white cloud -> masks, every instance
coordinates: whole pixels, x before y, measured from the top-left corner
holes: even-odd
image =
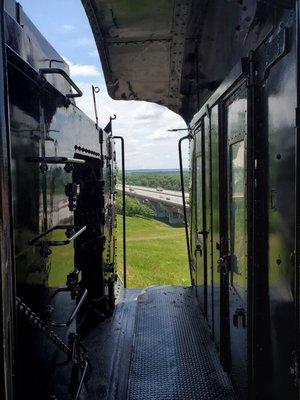
[[[149,103],[143,102],[138,106],[134,108],[132,115],[131,113],[131,117],[137,120],[142,120],[143,122],[148,121],[146,122],[152,121],[158,118],[164,111],[164,107],[158,105],[154,103]]]
[[[62,56],[63,59],[68,63],[70,70],[70,75],[73,77],[91,77],[100,76],[100,72],[99,70],[96,66],[87,64],[74,64],[69,60],[66,57]]]
[[[174,132],[168,132],[168,129],[162,128],[160,128],[147,136],[147,139],[149,139],[157,141],[169,141],[170,139],[179,136]]]
[[[108,95],[103,75],[79,77],[74,75],[74,65],[67,60],[71,67],[71,75],[80,88],[83,92],[83,96],[75,100],[77,106],[93,120],[95,120],[91,86],[92,84],[100,87],[100,91],[96,96],[97,105],[99,120],[99,124],[102,128],[108,123],[109,117],[116,113],[117,119],[113,121],[113,130],[114,134],[125,137],[126,169],[171,168],[178,168],[178,139],[186,133],[184,132],[168,132],[168,129],[184,128],[185,124],[183,120],[180,116],[164,107],[153,103],[138,101],[115,101]],[[188,160],[187,143],[184,142],[184,165],[187,166]],[[119,143],[116,143],[117,151],[117,160],[120,165],[120,152]]]
[[[70,71],[72,76],[76,77],[81,76],[90,77],[95,76],[99,76],[100,74],[99,70],[93,65],[83,65],[73,64],[71,65],[70,66]]]
[[[67,32],[73,31],[75,28],[73,25],[66,24],[64,25],[63,26],[63,30]]]

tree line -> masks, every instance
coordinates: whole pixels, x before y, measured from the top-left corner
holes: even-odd
[[[178,171],[174,172],[166,173],[127,173],[125,176],[126,185],[140,186],[156,188],[162,188],[168,190],[180,191],[181,189],[180,176]],[[155,215],[154,210],[149,206],[130,196],[126,196],[126,216],[142,216],[148,218],[153,218]],[[117,193],[116,198],[116,205],[118,214],[122,214],[122,201],[120,193]],[[185,190],[187,193],[189,186],[189,172],[184,170],[184,184]],[[121,183],[121,174],[119,169],[117,168],[116,172],[117,178],[117,183]]]
[[[179,191],[181,190],[180,177],[179,173],[154,174],[149,173],[145,174],[126,174],[126,184],[130,185],[150,187],[155,188],[159,187],[168,190],[172,190]],[[185,191],[188,191],[189,183],[189,173],[184,171],[184,183]]]

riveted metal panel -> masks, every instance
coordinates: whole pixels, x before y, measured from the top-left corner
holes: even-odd
[[[295,386],[296,382],[295,369],[295,335],[290,333],[295,332],[295,295],[294,291],[295,245],[295,151],[296,141],[295,132],[296,86],[295,42],[293,38],[295,33],[293,28],[289,28],[289,35],[291,47],[289,53],[278,62],[271,70],[264,86],[264,97],[266,113],[265,121],[268,141],[268,224],[269,228],[268,239],[269,304],[270,308],[270,326],[271,336],[270,340],[272,357],[272,398],[279,399],[284,396],[292,399],[296,397]]]

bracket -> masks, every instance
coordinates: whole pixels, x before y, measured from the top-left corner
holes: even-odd
[[[46,172],[48,169],[48,164],[65,164],[64,168],[67,173],[71,172],[74,168],[74,164],[84,164],[86,160],[72,158],[64,157],[28,157],[27,156],[26,161],[32,163],[40,163],[40,169],[42,173]]]
[[[278,33],[273,35],[258,48],[254,53],[255,77],[256,82],[260,82],[267,79],[271,69],[283,56],[287,54],[288,48],[288,28],[284,27],[281,27]]]

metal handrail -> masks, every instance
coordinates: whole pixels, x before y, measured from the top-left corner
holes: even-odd
[[[36,236],[30,240],[28,242],[29,245],[41,246],[41,247],[45,245],[48,247],[55,246],[64,246],[68,244],[75,239],[80,235],[86,230],[86,226],[81,227],[79,230],[75,231],[75,227],[71,225],[57,225],[47,230]],[[66,231],[67,239],[65,240],[60,241],[38,240],[44,238],[45,238],[46,235],[54,231],[55,230],[61,230],[63,229],[67,230]],[[72,232],[69,234],[67,233]]]
[[[72,93],[64,95],[68,98],[75,98],[80,97],[84,94],[83,93],[78,87],[68,74],[63,69],[57,68],[43,68],[39,70],[39,71],[41,75],[52,74],[58,74],[64,77],[65,79],[77,93]]]
[[[70,325],[74,320],[81,308],[88,294],[88,293],[87,289],[84,289],[81,295],[79,300],[77,299],[76,298],[77,302],[75,307],[70,314],[67,320],[68,321],[63,322],[55,321],[50,319],[49,323],[51,326],[60,327],[66,327]],[[51,296],[46,305],[47,306],[51,305],[51,301],[55,298],[58,293],[66,292],[70,292],[70,288],[66,287],[62,288],[60,288],[56,290],[52,296]]]
[[[183,170],[182,153],[182,149],[181,145],[183,140],[190,139],[190,134],[189,134],[179,139],[178,145],[179,159],[180,173],[181,189],[183,205],[184,218],[185,226],[186,244],[187,246],[188,260],[190,273],[191,283],[193,279],[192,274],[192,261],[190,247],[188,228],[187,214],[186,205],[185,194],[184,181]]]

